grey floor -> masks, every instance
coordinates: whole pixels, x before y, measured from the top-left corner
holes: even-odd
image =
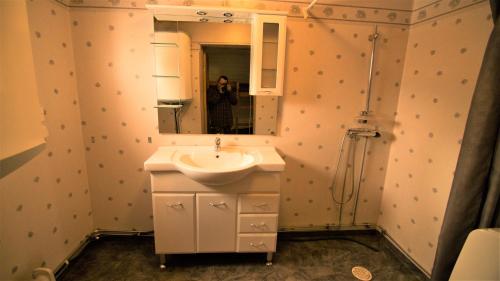
[[[373,275],[373,280],[408,280],[428,280],[420,271],[390,246],[386,240],[374,233],[352,234],[339,236],[332,240],[300,241],[296,234],[284,234],[279,237],[277,252],[274,258],[272,266],[265,266],[265,254],[215,254],[171,255],[167,257],[167,271],[159,271],[159,259],[154,253],[153,237],[105,237],[90,243],[80,255],[69,266],[58,280],[69,280],[73,281],[86,280],[131,280],[135,281],[144,280],[304,280],[358,280],[352,276],[351,267],[359,265],[369,268]],[[380,250],[376,252],[355,242],[338,238],[355,239]],[[308,234],[306,238],[319,238],[314,234]]]

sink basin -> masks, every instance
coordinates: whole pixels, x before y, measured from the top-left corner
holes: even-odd
[[[241,179],[250,173],[261,173],[283,171],[285,166],[285,162],[277,152],[275,148],[271,146],[224,146],[217,153],[213,146],[186,146],[178,145],[176,146],[160,146],[144,163],[144,170],[156,174],[175,172],[179,172],[183,174],[187,177],[205,186],[214,186],[230,184]]]
[[[222,185],[234,182],[242,178],[254,170],[261,161],[262,157],[259,151],[255,150],[246,150],[234,147],[221,148],[218,152],[212,147],[199,147],[195,149],[176,150],[172,155],[171,161],[177,168],[181,172],[192,179],[203,184],[210,185]]]

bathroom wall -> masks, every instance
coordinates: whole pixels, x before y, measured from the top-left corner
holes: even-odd
[[[275,145],[288,164],[282,176],[282,189],[280,223],[281,228],[320,227],[336,224],[338,210],[332,203],[329,190],[343,133],[364,106],[366,91],[371,43],[368,39],[375,26],[367,21],[381,21],[372,102],[375,117],[371,122],[382,131],[383,137],[370,143],[366,173],[363,182],[357,218],[357,223],[374,224],[377,220],[389,149],[389,143],[398,96],[408,31],[404,25],[400,25],[409,14],[405,12],[388,15],[391,11],[372,9],[361,9],[320,5],[314,6],[321,19],[302,19],[299,4],[273,1],[247,1],[241,3],[262,9],[278,9],[289,11],[287,45],[287,53],[284,96],[280,98],[280,116],[278,136],[222,136],[223,145],[237,144],[246,145]],[[143,8],[144,2],[113,1],[103,4],[109,8],[82,7],[92,5],[93,1],[82,1],[71,8],[71,25],[76,63],[84,139],[95,224],[97,228],[119,230],[152,230],[150,185],[148,175],[142,168],[144,161],[161,145],[212,145],[215,137],[199,135],[171,135],[158,133],[154,82],[151,76],[153,69],[150,43],[153,33],[153,23],[151,13]],[[349,210],[342,223],[350,223]],[[194,6],[201,3],[190,1]]]
[[[492,24],[489,6],[486,1],[462,10],[428,20],[421,18],[421,22],[411,26],[409,37],[396,121],[385,183],[379,223],[396,242],[417,262],[427,271],[431,271],[442,222],[448,198],[470,104],[478,73]]]
[[[71,34],[69,24],[69,9],[53,1],[26,1],[28,13],[35,68],[40,102],[44,110],[46,126],[48,130],[47,142],[43,151],[21,167],[0,180],[0,280],[31,280],[31,273],[34,268],[42,266],[54,268],[64,260],[94,228],[93,223],[80,122],[79,98],[77,93]]]
[[[382,137],[369,142],[365,175],[362,180],[357,220],[357,224],[380,224],[413,259],[430,271],[462,135],[468,108],[488,33],[492,29],[486,1],[463,0],[428,6],[419,4],[416,11],[341,6],[334,4],[317,4],[310,12],[316,17],[303,20],[300,8],[306,3],[295,1],[226,1],[231,6],[289,11],[284,96],[279,98],[278,136],[222,136],[223,145],[275,145],[288,164],[283,175],[280,228],[322,227],[336,225],[339,210],[332,202],[329,189],[335,168],[341,138],[347,127],[356,125],[354,119],[363,107],[366,94],[371,43],[368,39],[377,22],[380,35],[377,46],[370,123],[382,131]],[[152,51],[153,23],[151,13],[144,8],[145,3],[157,2],[184,5],[223,5],[218,1],[142,1],[60,0],[60,4],[50,0],[28,1],[36,71],[49,134],[47,148],[32,161],[1,181],[1,224],[10,226],[1,230],[0,245],[0,279],[26,279],[32,268],[41,265],[55,267],[94,228],[117,230],[152,230],[150,184],[148,175],[142,168],[144,161],[161,145],[213,145],[213,136],[159,134],[154,84]],[[343,224],[351,222],[349,205]],[[457,11],[434,19],[430,18],[453,10]]]

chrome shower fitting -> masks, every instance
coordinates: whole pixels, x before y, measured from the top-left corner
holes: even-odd
[[[344,135],[341,142],[339,151],[340,151],[334,176],[330,187],[332,200],[339,205],[339,212],[338,225],[341,226],[342,218],[343,206],[354,198],[352,225],[355,225],[356,214],[360,189],[361,187],[361,180],[363,175],[368,138],[372,137],[377,138],[382,135],[376,130],[368,128],[349,128]],[[350,138],[350,144],[347,157],[347,162],[343,177],[341,186],[342,190],[340,199],[335,198],[336,191],[338,187],[336,184],[337,177],[339,173],[339,169],[342,161],[346,137]],[[356,176],[355,174],[356,146],[360,138],[364,136],[365,140],[363,147],[362,157],[358,182],[356,187],[355,180]],[[347,181],[347,174],[351,168],[351,186],[348,194],[345,194]],[[349,159],[352,159],[352,163],[349,166]]]
[[[377,131],[372,129],[366,128],[349,128],[346,133],[349,136],[354,136],[369,137],[373,137],[377,138],[381,136],[381,134]]]

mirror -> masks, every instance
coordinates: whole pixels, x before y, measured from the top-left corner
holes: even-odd
[[[155,38],[154,42],[157,85],[158,107],[158,128],[160,133],[209,134],[243,134],[276,135],[277,115],[279,98],[275,96],[253,96],[249,94],[251,42],[251,25],[247,23],[228,23],[177,21],[155,21]],[[167,54],[173,54],[174,60]]]

